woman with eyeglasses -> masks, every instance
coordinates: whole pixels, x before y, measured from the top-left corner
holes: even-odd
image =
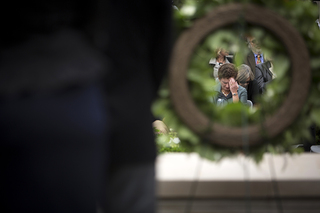
[[[218,75],[218,70],[220,66],[226,63],[230,63],[230,62],[227,57],[229,55],[228,51],[221,48],[218,48],[216,51],[216,57],[210,59],[209,64],[212,65],[213,69],[213,76],[217,81],[219,80]]]
[[[247,65],[243,64],[238,67],[238,73],[236,81],[238,82],[238,84],[245,88],[247,91],[248,100],[251,100],[253,104],[256,104],[257,102],[257,96],[259,93],[259,89],[257,81],[255,80],[253,72],[252,72],[250,67]]]

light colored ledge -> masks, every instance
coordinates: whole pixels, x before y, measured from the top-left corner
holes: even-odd
[[[298,155],[290,155],[286,154],[280,155],[265,154],[262,161],[258,164],[240,155],[234,158],[228,158],[224,159],[219,162],[212,162],[205,159],[201,159],[197,154],[173,153],[158,156],[156,165],[157,195],[160,198],[187,198],[193,196],[197,198],[240,198],[246,196],[261,198],[273,197],[277,196],[284,197],[320,197],[320,154],[310,153],[305,153]],[[191,191],[194,186],[196,191]]]

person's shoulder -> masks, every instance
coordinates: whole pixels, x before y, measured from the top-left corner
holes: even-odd
[[[262,69],[265,68],[269,68],[271,66],[270,61],[267,61],[260,64],[258,64],[257,63],[256,68]]]
[[[240,85],[239,84],[238,93],[241,93],[246,92],[246,89]]]
[[[254,58],[255,57],[254,53],[250,50],[248,54],[247,53],[247,57],[251,57]]]
[[[209,62],[209,64],[213,65],[216,64],[216,58],[211,58]]]
[[[214,91],[219,92],[221,92],[221,86],[220,82],[216,82],[218,83],[214,86]]]

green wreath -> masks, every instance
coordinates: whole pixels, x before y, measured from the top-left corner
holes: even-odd
[[[197,106],[206,116],[227,126],[242,126],[262,122],[265,117],[273,114],[279,107],[288,93],[290,82],[290,62],[286,54],[286,50],[276,38],[265,29],[240,23],[236,26],[227,26],[209,36],[199,44],[190,62],[187,78],[192,97]],[[170,98],[170,92],[168,86],[168,80],[165,80],[159,92],[160,99],[156,100],[152,108],[155,116],[165,118],[164,123],[173,130],[170,134],[157,134],[157,143],[161,150],[170,151],[172,137],[179,137],[181,150],[189,152],[197,152],[203,157],[213,160],[219,160],[224,157],[244,153],[257,161],[261,160],[264,152],[281,153],[285,152],[292,153],[302,152],[304,150],[295,148],[294,145],[299,144],[303,140],[307,140],[311,138],[309,127],[313,124],[320,125],[320,101],[319,97],[320,83],[320,31],[315,23],[315,19],[318,15],[318,9],[309,2],[286,1],[272,0],[265,1],[259,0],[247,0],[241,2],[256,4],[272,10],[285,18],[299,31],[307,46],[311,63],[312,80],[308,98],[296,121],[280,134],[273,138],[265,137],[265,143],[251,147],[245,146],[241,148],[228,148],[209,143],[191,131],[180,119],[176,113]],[[246,52],[238,51],[245,49],[238,36],[243,33],[249,33],[260,39],[264,53],[273,56],[274,67],[277,68],[277,78],[268,86],[267,93],[260,98],[260,103],[262,107],[252,110],[245,108],[240,104],[230,104],[223,108],[215,107],[209,100],[213,97],[214,93],[212,89],[216,81],[208,75],[212,70],[208,65],[208,57],[214,57],[213,50],[218,47],[229,49],[237,53],[235,60],[236,65],[240,65]],[[175,12],[176,27],[179,34],[193,25],[194,21],[200,18],[213,9],[226,4],[238,2],[234,0],[200,0],[198,1],[186,1],[179,11]],[[177,144],[173,144],[173,150],[178,151]],[[170,148],[162,148],[166,146]]]

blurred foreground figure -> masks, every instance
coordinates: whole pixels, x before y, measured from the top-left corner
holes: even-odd
[[[150,110],[152,102],[157,95],[157,91],[167,67],[170,52],[171,34],[171,17],[172,9],[170,0],[158,0],[146,3],[142,0],[136,1],[110,1],[110,10],[108,14],[109,25],[108,39],[110,39],[107,54],[110,59],[110,71],[106,83],[112,123],[110,148],[111,152],[108,185],[107,189],[110,208],[115,212],[154,212],[155,201],[154,197],[155,191],[154,186],[155,180],[154,167],[156,152],[152,123],[154,119]]]
[[[226,63],[230,63],[227,57],[229,54],[229,52],[228,51],[221,48],[218,48],[216,51],[216,55],[217,55],[215,58],[211,58],[209,62],[209,63],[213,68],[213,73],[212,73],[214,78],[218,81],[219,81],[218,74],[218,70],[220,66]]]
[[[169,53],[169,37],[171,5],[169,1],[153,1],[154,7],[147,6],[141,1],[78,1],[67,0],[63,1],[47,1],[29,2],[24,5],[8,5],[10,17],[2,18],[0,77],[0,135],[1,189],[1,212],[96,212],[97,204],[104,212],[152,212],[154,207],[154,171],[155,149],[152,132],[150,106],[167,64]],[[154,12],[149,8],[158,8]]]

